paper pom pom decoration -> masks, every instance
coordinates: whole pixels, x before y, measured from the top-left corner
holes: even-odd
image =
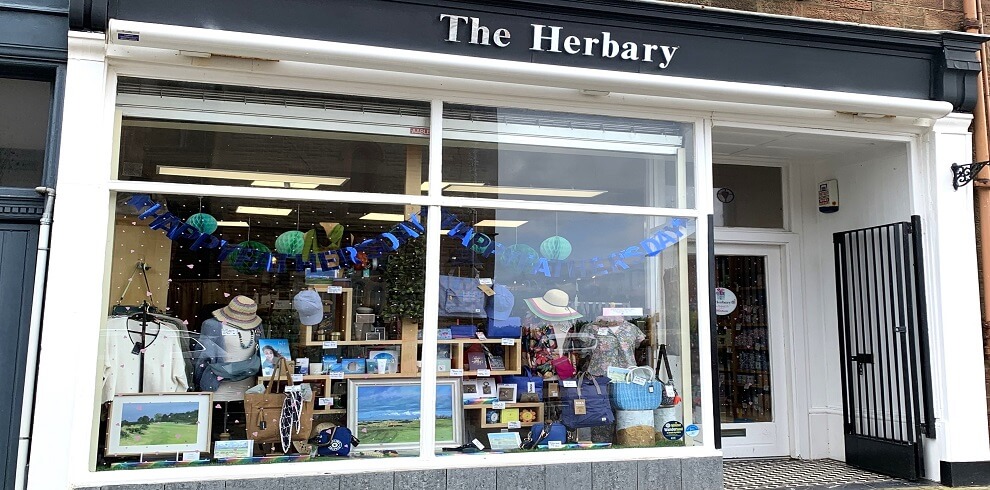
[[[526,244],[515,244],[506,248],[500,253],[496,255],[497,263],[501,266],[511,269],[530,271],[539,259],[539,255],[534,248]]]
[[[186,221],[189,225],[195,228],[202,233],[211,234],[218,228],[218,222],[212,215],[204,213],[196,213],[189,217]]]
[[[302,252],[305,239],[305,233],[294,230],[285,232],[278,236],[275,242],[275,250],[281,254],[292,255],[300,254]]]
[[[227,260],[237,271],[245,274],[250,273],[258,272],[264,268],[260,266],[255,266],[256,261],[253,260],[245,263],[237,264],[238,257],[240,253],[246,253],[239,250],[234,250],[227,256]],[[254,251],[253,257],[257,258],[261,254],[266,254],[272,251],[264,244],[256,241],[244,241],[237,245],[242,249],[248,249]]]
[[[555,260],[564,260],[569,257],[572,251],[572,246],[568,240],[561,236],[557,235],[548,238],[542,242],[540,249],[544,257]]]

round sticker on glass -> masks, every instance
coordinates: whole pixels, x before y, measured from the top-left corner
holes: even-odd
[[[736,295],[730,290],[726,288],[715,288],[716,315],[721,316],[727,315],[733,312],[736,308],[738,304]]]
[[[698,436],[700,433],[700,427],[695,424],[690,424],[686,426],[684,431],[685,435],[693,438]]]
[[[663,426],[661,430],[664,437],[669,440],[679,440],[683,438],[684,432],[684,425],[678,421],[668,421]]]

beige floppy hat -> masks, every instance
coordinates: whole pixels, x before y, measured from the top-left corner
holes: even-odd
[[[567,293],[559,289],[550,289],[542,297],[530,298],[524,300],[531,311],[540,318],[549,321],[565,321],[580,318],[582,315],[572,308],[568,307],[569,301],[569,297]]]

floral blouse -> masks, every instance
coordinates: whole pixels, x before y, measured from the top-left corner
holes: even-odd
[[[628,322],[624,322],[616,326],[602,326],[592,323],[584,327],[583,332],[593,336],[597,341],[592,349],[587,370],[589,374],[596,376],[605,376],[609,366],[626,368],[637,364],[635,357],[635,350],[646,338],[645,334],[634,324]]]

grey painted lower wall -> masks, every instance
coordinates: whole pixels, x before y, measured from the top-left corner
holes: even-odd
[[[445,469],[299,477],[274,477],[263,479],[212,481],[90,487],[80,490],[514,490],[572,490],[581,489],[604,490],[673,490],[678,489],[701,490],[722,489],[722,459],[718,457],[699,458],[604,462],[486,468]]]

